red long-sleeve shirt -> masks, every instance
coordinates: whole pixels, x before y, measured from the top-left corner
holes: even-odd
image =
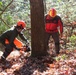
[[[58,26],[61,34],[63,31],[63,24],[61,18],[58,16],[56,16],[56,17],[52,19],[49,15],[46,15],[45,20],[45,28],[46,32],[50,33],[53,32],[58,32]]]

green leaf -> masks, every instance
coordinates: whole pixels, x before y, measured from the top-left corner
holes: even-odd
[[[0,8],[2,8],[3,3],[0,1]]]

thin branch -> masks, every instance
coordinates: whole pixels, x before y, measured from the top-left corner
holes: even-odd
[[[0,17],[0,18],[3,22],[3,23],[9,27],[11,26],[7,25],[5,21]]]
[[[14,1],[12,0],[5,8],[0,14],[1,16],[8,7],[9,5],[10,7],[10,4]]]

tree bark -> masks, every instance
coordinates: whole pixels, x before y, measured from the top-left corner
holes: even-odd
[[[45,44],[46,46],[45,37],[45,31],[44,18],[44,9],[43,0],[30,0],[31,16],[31,44],[32,52],[32,56],[43,56],[47,54],[46,48]]]

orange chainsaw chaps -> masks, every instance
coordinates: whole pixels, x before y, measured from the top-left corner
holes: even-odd
[[[14,43],[16,46],[16,47],[20,48],[24,46],[24,45],[21,41],[16,38],[14,41]],[[5,43],[5,44],[9,44],[9,42],[6,38]]]

